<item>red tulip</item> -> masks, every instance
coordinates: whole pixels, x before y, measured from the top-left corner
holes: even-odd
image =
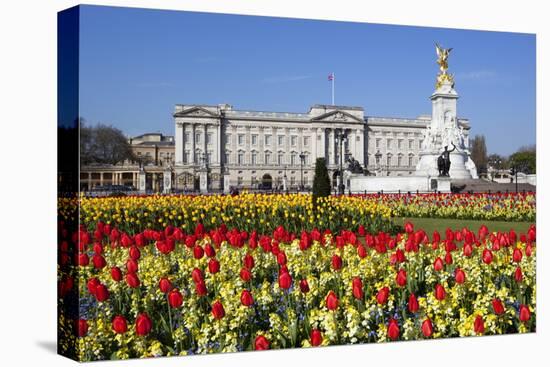
[[[242,268],[240,272],[240,276],[243,281],[247,282],[251,280],[252,275],[250,271],[246,268]]]
[[[492,304],[494,312],[497,315],[502,315],[505,311],[504,306],[501,300],[500,300],[496,298],[492,300]]]
[[[378,303],[381,304],[385,304],[387,301],[389,297],[389,294],[390,292],[388,287],[382,287],[378,292],[376,298]]]
[[[358,277],[354,277],[352,281],[352,292],[354,297],[359,300],[363,299],[364,295],[362,279]]]
[[[434,293],[437,300],[441,301],[445,299],[446,293],[444,287],[440,284],[436,284]]]
[[[78,265],[81,266],[88,266],[89,264],[89,256],[85,253],[80,253],[78,256]]]
[[[522,281],[523,275],[520,267],[518,266],[515,271],[514,277],[515,281],[519,283],[520,282]]]
[[[487,249],[484,249],[482,255],[483,262],[486,264],[491,264],[493,259],[493,256],[491,251]]]
[[[341,257],[337,255],[333,255],[332,258],[332,268],[335,270],[340,270],[342,266],[342,259]]]
[[[196,283],[200,282],[204,280],[203,271],[198,268],[194,268],[191,274],[192,276],[192,280]]]
[[[523,255],[522,257],[522,252],[519,248],[515,248],[513,252],[513,261],[517,263],[521,262]]]
[[[424,320],[421,327],[423,335],[427,338],[431,336],[433,333],[433,326],[431,321],[428,317],[428,319]]]
[[[311,344],[313,346],[317,346],[321,345],[322,341],[323,340],[321,331],[318,329],[313,329],[310,334]]]
[[[400,332],[399,326],[397,321],[396,320],[392,318],[389,322],[387,331],[388,337],[392,340],[396,340],[399,338]]]
[[[79,337],[83,337],[87,335],[88,331],[88,325],[87,320],[83,319],[79,319],[76,324],[77,329],[77,333]]]
[[[126,332],[127,330],[127,322],[124,316],[118,315],[113,318],[112,323],[112,327],[113,331],[118,334],[122,334]]]
[[[96,269],[101,269],[106,266],[106,261],[102,255],[97,255],[97,254],[93,256],[92,261]]]
[[[400,269],[396,276],[396,282],[398,286],[403,287],[407,284],[407,274],[405,270],[404,269]]]
[[[357,247],[357,253],[360,258],[365,258],[367,255],[367,251],[365,247],[363,245],[359,244]]]
[[[144,336],[146,335],[151,331],[152,327],[152,322],[148,315],[146,313],[142,313],[137,316],[135,326],[137,335]]]
[[[193,251],[193,255],[195,259],[200,259],[204,256],[204,252],[203,248],[199,245],[195,245]]]
[[[338,307],[339,301],[336,295],[333,291],[330,291],[327,296],[326,299],[326,307],[330,310],[336,310]]]
[[[170,307],[174,308],[178,308],[182,306],[183,300],[183,296],[179,290],[177,289],[172,289],[168,295],[168,300]]]
[[[415,313],[418,311],[419,307],[419,305],[417,299],[415,295],[411,293],[409,297],[408,304],[408,308],[411,313]]]
[[[282,272],[279,276],[278,282],[281,289],[288,289],[291,287],[292,283],[292,278],[288,272]]]
[[[450,252],[447,252],[445,256],[445,263],[448,265],[452,264],[453,262],[452,256]]]
[[[252,305],[254,304],[254,300],[252,295],[247,289],[243,290],[240,297],[242,305],[247,306],[247,307]]]
[[[277,254],[277,261],[280,266],[282,266],[286,265],[287,261],[287,259],[286,254],[282,251]]]
[[[219,261],[213,258],[212,257],[209,261],[208,266],[209,272],[212,274],[216,274],[220,269],[220,265]]]
[[[474,332],[478,334],[483,334],[485,329],[484,328],[484,323],[483,318],[479,315],[477,315],[474,322]]]
[[[299,284],[301,292],[304,293],[308,293],[310,289],[309,286],[309,285],[306,279],[302,279]]]
[[[207,289],[205,284],[204,281],[201,281],[195,284],[195,290],[197,295],[199,296],[203,296],[207,295]]]
[[[244,266],[247,269],[251,271],[255,264],[253,256],[249,254],[246,254],[243,260]]]
[[[170,281],[166,278],[161,278],[159,282],[159,288],[161,291],[161,292],[166,294],[167,293],[172,289],[172,285]]]
[[[412,223],[408,221],[407,221],[404,226],[405,232],[409,234],[413,232],[414,231],[414,227]]]
[[[520,305],[519,314],[519,318],[521,322],[525,322],[529,321],[530,317],[530,312],[529,308],[525,305],[521,304],[523,305]]]
[[[210,258],[213,258],[216,254],[215,250],[211,244],[209,243],[205,245],[204,250],[205,254]]]
[[[139,287],[140,283],[139,277],[134,273],[128,273],[126,276],[126,282],[130,288],[135,288]]]
[[[140,251],[136,246],[133,246],[129,248],[129,257],[134,260],[139,260],[141,254]]]
[[[268,350],[270,347],[270,342],[262,335],[258,335],[260,336],[257,336],[254,343],[255,349],[256,350]]]
[[[473,252],[473,248],[471,244],[468,243],[463,246],[463,252],[464,256],[469,257],[471,256]]]
[[[97,286],[101,283],[100,282],[97,278],[93,277],[95,278],[90,278],[87,283],[87,286],[89,293],[95,296]]]
[[[108,299],[109,297],[109,292],[106,286],[102,284],[99,284],[95,289],[95,294],[97,301],[102,302]]]
[[[439,257],[438,256],[434,262],[434,270],[436,271],[440,271],[444,268],[444,264],[442,259]]]
[[[463,284],[465,281],[465,273],[462,269],[458,268],[456,268],[455,273],[455,279],[456,283],[461,284]]]
[[[115,266],[111,268],[111,276],[114,281],[118,282],[122,280],[122,273],[121,269]]]
[[[215,301],[212,305],[212,311],[211,311],[214,318],[218,320],[224,317],[225,315],[225,311],[223,306],[221,302],[218,300],[219,301]]]
[[[126,263],[127,272],[130,273],[136,273],[138,270],[138,264],[135,260],[131,259],[128,259]]]

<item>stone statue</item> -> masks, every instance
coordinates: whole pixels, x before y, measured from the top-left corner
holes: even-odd
[[[439,156],[437,161],[439,174],[440,177],[445,176],[449,177],[449,172],[451,163],[450,158],[450,153],[457,149],[453,142],[450,143],[454,146],[452,150],[448,150],[448,146],[445,146],[444,149],[443,153]]]
[[[451,74],[447,73],[448,67],[448,58],[452,48],[446,49],[442,47],[436,43],[436,52],[438,57],[437,62],[439,66],[440,71],[437,77],[436,84],[436,89],[438,89],[445,83],[450,83],[452,88],[454,85],[454,80]]]

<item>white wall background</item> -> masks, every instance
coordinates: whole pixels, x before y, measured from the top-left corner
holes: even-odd
[[[5,366],[34,364],[64,366],[74,363],[55,354],[56,326],[56,220],[56,12],[77,4],[74,0],[39,1],[22,0],[0,2],[0,147],[2,160],[0,164],[0,285],[0,363]],[[514,1],[409,1],[377,1],[368,4],[364,1],[341,0],[337,1],[237,0],[230,1],[212,0],[165,0],[94,1],[95,4],[129,6],[353,21],[537,33],[537,86],[538,190],[538,309],[537,313],[538,333],[529,335],[474,338],[433,341],[391,343],[317,349],[279,351],[118,362],[117,365],[186,366],[226,365],[245,366],[323,365],[340,366],[346,364],[377,365],[424,365],[441,364],[446,366],[501,365],[529,366],[543,364],[538,360],[548,354],[549,330],[549,265],[547,223],[548,193],[546,165],[541,161],[548,149],[540,143],[548,138],[549,108],[543,101],[549,102],[550,37],[547,16],[543,1],[532,0]]]

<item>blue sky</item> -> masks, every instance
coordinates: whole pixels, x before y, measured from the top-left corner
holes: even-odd
[[[449,71],[455,75],[455,87],[460,96],[458,108],[459,117],[470,118],[471,135],[484,134],[490,153],[511,154],[521,146],[535,144],[535,35],[525,34],[293,19],[107,7],[84,6],[81,13],[80,80],[80,115],[90,122],[111,124],[132,135],[158,131],[170,135],[175,134],[172,115],[175,104],[210,104],[229,103],[237,109],[295,112],[306,112],[312,104],[330,103],[331,93],[327,75],[333,71],[336,76],[336,104],[362,106],[369,116],[410,117],[431,113],[430,95],[433,91],[437,70],[434,42],[453,48],[449,61]]]

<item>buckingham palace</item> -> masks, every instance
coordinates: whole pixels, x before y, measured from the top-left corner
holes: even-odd
[[[271,189],[280,189],[284,184],[292,189],[307,188],[312,185],[316,158],[325,157],[331,179],[335,186],[341,165],[353,158],[369,171],[389,176],[406,176],[414,173],[426,129],[431,120],[431,115],[424,115],[414,118],[400,118],[367,116],[363,107],[331,105],[314,105],[306,113],[239,110],[228,104],[212,105],[195,105],[177,104],[173,114],[175,125],[175,149],[174,166],[176,187],[197,186],[197,179],[202,171],[207,176],[208,190],[220,190],[227,183],[232,186]],[[470,127],[467,119],[458,119],[458,124],[462,127],[466,143]]]

